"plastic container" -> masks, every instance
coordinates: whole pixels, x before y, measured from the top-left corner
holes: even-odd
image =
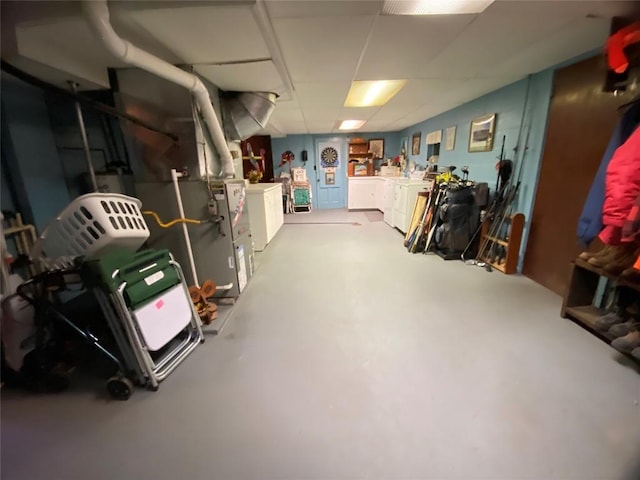
[[[74,258],[80,256],[88,258],[113,250],[125,248],[135,251],[149,238],[149,230],[140,211],[141,201],[135,198],[119,194],[109,193],[93,193],[78,197],[65,208],[56,219],[48,224],[31,252],[31,258]]]

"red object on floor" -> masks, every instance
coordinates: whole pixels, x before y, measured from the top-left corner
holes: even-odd
[[[627,69],[629,65],[628,59],[624,51],[627,46],[640,42],[640,22],[636,22],[621,29],[617,32],[609,37],[606,43],[608,61],[610,69],[617,73],[624,73]]]

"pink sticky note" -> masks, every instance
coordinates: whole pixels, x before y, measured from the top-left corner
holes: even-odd
[[[164,305],[164,301],[162,299],[155,303],[156,310],[157,309],[161,309]]]

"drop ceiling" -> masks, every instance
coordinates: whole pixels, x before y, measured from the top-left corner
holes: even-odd
[[[360,131],[396,131],[570,58],[602,47],[608,34],[611,16],[624,14],[631,2],[603,1],[496,1],[480,15],[381,16],[382,1],[266,1],[160,2],[109,2],[115,31],[132,42],[173,63],[192,65],[197,73],[224,90],[272,90],[281,95],[266,132],[274,135],[335,132],[343,119],[359,119],[368,121]],[[106,52],[89,30],[77,2],[2,2],[2,58],[44,79],[60,84],[73,77],[86,89],[108,87],[106,67],[123,67]],[[342,107],[352,80],[408,79],[406,87],[382,107],[354,108]]]

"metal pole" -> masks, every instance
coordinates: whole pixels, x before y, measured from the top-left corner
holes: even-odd
[[[91,179],[93,189],[94,193],[98,191],[98,187],[94,168],[91,157],[84,121],[80,104],[78,100],[75,100],[74,102],[79,126],[88,169]],[[73,93],[77,95],[77,83],[73,81],[69,81],[70,87]]]

